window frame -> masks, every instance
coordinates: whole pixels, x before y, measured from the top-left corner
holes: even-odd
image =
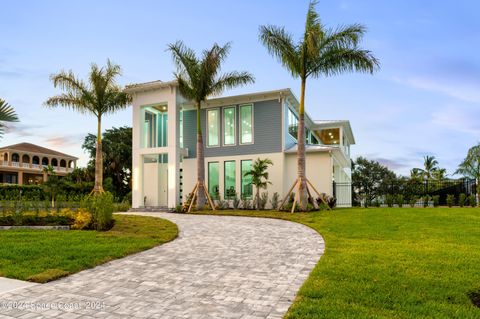
[[[246,103],[248,104],[243,104],[239,105],[239,144],[242,145],[247,145],[254,144],[254,118],[254,103]],[[243,128],[241,114],[241,108],[245,106],[250,106],[251,108],[251,120],[252,124],[251,129],[251,142],[243,142],[242,140],[243,132]]]
[[[245,177],[243,171],[243,163],[246,162],[250,162],[250,166],[253,167],[253,159],[244,159],[240,161],[240,172],[241,176],[240,181],[240,198],[251,199],[253,198],[253,184],[249,183],[252,187],[252,191],[249,197],[244,197],[243,186],[244,186],[243,183]],[[251,181],[251,176],[250,179]]]
[[[210,109],[206,109],[206,120],[205,124],[206,128],[206,146],[207,148],[211,148],[220,147],[221,145],[221,138],[222,130],[220,117],[222,113],[220,109],[221,108],[208,108]],[[214,145],[210,145],[209,142],[209,133],[210,129],[209,126],[208,115],[210,111],[217,111],[218,117],[217,116],[218,130],[218,135],[219,133],[218,140],[218,144]]]
[[[210,186],[211,188],[210,181],[210,164],[217,164],[217,168],[218,190],[218,194],[220,197],[220,162],[218,161],[212,161],[207,163],[207,171],[208,175],[207,178],[208,182],[208,186],[207,190],[210,196],[214,197],[217,195],[215,194],[211,194],[210,191]]]
[[[237,145],[237,138],[236,140],[237,135],[236,130],[237,132],[237,118],[236,111],[237,107],[235,105],[231,106],[222,107],[222,133],[221,131],[222,137],[222,146],[228,147]],[[234,113],[233,124],[234,122],[233,135],[233,143],[231,144],[226,144],[225,141],[226,126],[225,122],[225,118],[226,110],[228,109],[233,109]]]
[[[236,165],[237,165],[236,160],[228,160],[223,162],[223,172],[224,192],[224,199],[226,200],[231,199],[231,198],[227,196],[227,182],[226,184],[227,178],[227,173],[226,175],[227,169],[226,170],[227,163],[233,163],[234,173],[234,184],[233,182],[235,192],[237,193],[237,178],[236,173],[237,175],[237,169]]]

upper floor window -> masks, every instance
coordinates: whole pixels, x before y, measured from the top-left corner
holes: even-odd
[[[143,109],[144,114],[143,133],[143,137],[142,146],[145,148],[163,147],[167,146],[168,118],[166,111],[167,110],[166,106],[148,106]]]
[[[298,127],[298,119],[297,117],[289,107],[288,109],[288,119],[287,117],[288,123],[288,131],[291,136],[296,139],[297,139]]]
[[[207,110],[207,146],[220,146],[219,141],[220,119],[220,114],[219,109],[210,109],[212,110]]]
[[[253,105],[249,104],[247,105],[241,105],[240,108],[240,144],[244,144],[253,143]]]
[[[235,145],[235,133],[236,129],[235,125],[236,119],[236,109],[233,105],[233,107],[227,107],[223,108],[223,116],[224,138],[224,145]]]

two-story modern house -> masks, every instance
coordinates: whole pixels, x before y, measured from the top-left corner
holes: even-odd
[[[269,168],[270,183],[268,189],[269,197],[276,191],[281,196],[287,193],[297,176],[296,148],[298,101],[289,88],[272,91],[210,99],[201,111],[201,123],[204,136],[206,183],[212,197],[229,199],[236,194],[239,198],[252,196],[253,191],[249,178],[244,176],[256,158],[269,158],[275,164]],[[173,208],[184,201],[196,183],[196,110],[192,102],[184,99],[179,92],[176,81],[167,82],[156,81],[131,85],[125,90],[132,95],[133,114],[133,209],[148,206]],[[306,115],[307,136],[307,176],[317,190],[330,195],[335,194],[344,207],[351,205],[351,193],[349,188],[339,192],[334,191],[334,182],[350,182],[351,175],[350,145],[356,143],[348,121],[313,121]]]

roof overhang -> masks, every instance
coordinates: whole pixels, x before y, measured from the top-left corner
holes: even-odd
[[[319,120],[315,121],[312,127],[316,130],[334,128],[342,127],[349,141],[352,145],[356,143],[350,123],[350,121],[346,120],[330,120],[332,121],[327,120],[323,121],[324,120],[317,121]]]

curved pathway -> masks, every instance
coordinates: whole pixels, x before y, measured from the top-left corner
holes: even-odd
[[[291,304],[298,290],[324,252],[324,241],[315,231],[303,225],[274,219],[238,217],[145,213],[137,213],[168,219],[177,224],[180,230],[179,238],[167,244],[99,266],[53,282],[22,289],[0,295],[0,318],[196,318],[282,318]],[[18,302],[15,306],[7,302]]]

